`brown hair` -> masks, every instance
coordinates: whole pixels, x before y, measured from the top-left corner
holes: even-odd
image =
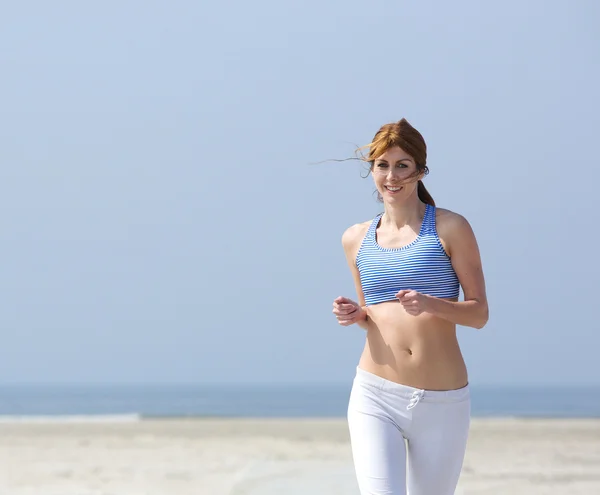
[[[370,164],[370,171],[373,170],[374,161],[383,154],[390,148],[397,146],[407,153],[415,160],[416,166],[416,171],[411,177],[415,177],[422,173],[428,174],[429,170],[426,164],[427,150],[425,141],[421,134],[403,117],[400,121],[393,123],[385,124],[378,130],[373,139],[372,142],[356,150],[359,152],[364,149],[368,148],[369,152],[366,158],[362,158]],[[422,181],[419,179],[417,189],[418,197],[422,202],[435,206],[435,202],[425,187]],[[378,200],[382,201],[382,196],[378,193]]]

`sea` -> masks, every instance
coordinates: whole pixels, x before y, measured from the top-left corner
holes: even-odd
[[[74,418],[94,420],[140,420],[145,418],[240,417],[292,418],[325,417],[345,417],[351,384],[340,385],[139,385],[22,385],[0,386],[0,422],[20,420],[52,419],[56,420]],[[471,385],[472,417],[600,418],[600,387],[557,386],[553,387],[516,387]]]

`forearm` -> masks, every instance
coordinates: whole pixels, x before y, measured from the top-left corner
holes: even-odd
[[[487,302],[478,300],[456,301],[451,301],[430,296],[428,296],[427,304],[428,308],[428,312],[438,317],[459,325],[481,329],[488,322],[488,307]]]

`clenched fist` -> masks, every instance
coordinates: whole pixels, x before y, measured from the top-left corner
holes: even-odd
[[[427,304],[428,300],[427,296],[416,291],[412,290],[401,290],[396,294],[396,298],[398,299],[403,306],[406,312],[414,316],[418,316],[424,312],[427,312]]]
[[[339,324],[343,326],[348,326],[358,322],[366,318],[366,311],[356,302],[350,299],[340,296],[333,301],[333,312],[337,319]]]

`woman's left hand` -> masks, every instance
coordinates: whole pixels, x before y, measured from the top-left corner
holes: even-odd
[[[416,316],[428,311],[428,296],[425,295],[413,290],[401,290],[396,294],[396,298],[400,301],[407,313],[411,315]]]

